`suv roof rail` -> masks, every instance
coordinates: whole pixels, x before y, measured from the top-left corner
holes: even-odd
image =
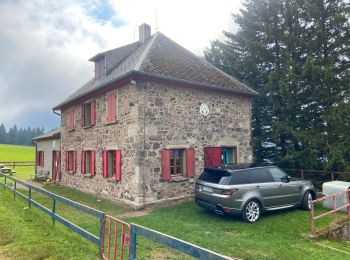
[[[240,164],[225,164],[218,167],[220,169],[225,169],[234,170],[241,169],[245,169],[253,167],[253,164],[247,163],[242,163]]]

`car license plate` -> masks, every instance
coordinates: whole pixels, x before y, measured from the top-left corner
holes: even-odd
[[[205,186],[202,186],[202,190],[206,192],[212,193],[213,192],[213,188]]]

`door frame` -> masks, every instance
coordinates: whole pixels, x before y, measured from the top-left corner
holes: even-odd
[[[61,180],[61,151],[59,150],[53,150],[52,153],[52,180],[55,182],[60,182]],[[58,164],[56,168],[55,166],[57,158],[57,153],[58,155]],[[55,175],[58,174],[58,180],[56,180],[57,176]],[[57,173],[56,174],[56,169],[57,169]]]

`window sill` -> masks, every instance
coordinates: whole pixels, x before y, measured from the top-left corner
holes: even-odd
[[[93,178],[95,175],[96,174],[86,173],[82,175],[85,175],[82,177],[87,178]]]
[[[119,121],[116,120],[111,122],[106,122],[105,125],[112,125],[117,123]]]
[[[87,129],[92,128],[92,124],[91,126],[84,126],[83,129]]]
[[[108,178],[105,178],[106,181],[110,183],[118,183],[121,181],[116,180],[112,177]]]
[[[187,182],[194,178],[192,178],[181,176],[174,176],[169,180],[159,180],[162,182]]]
[[[72,175],[74,175],[76,173],[72,171],[68,171],[65,173]]]

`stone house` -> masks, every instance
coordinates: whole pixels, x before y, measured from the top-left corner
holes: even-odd
[[[139,27],[139,41],[95,55],[89,60],[95,64],[95,76],[52,110],[61,112],[62,184],[93,194],[98,194],[110,199],[120,201],[135,207],[139,207],[188,198],[194,194],[194,178],[198,176],[205,166],[216,166],[233,163],[248,163],[252,161],[251,124],[251,100],[257,93],[251,89],[190,52],[160,32],[151,35],[150,25],[144,24]]]
[[[43,173],[47,173],[49,178],[55,181],[59,182],[61,179],[61,159],[60,144],[61,146],[60,139],[60,130],[56,129],[44,134],[34,137],[32,140],[36,147],[36,153],[35,172],[37,176]]]

